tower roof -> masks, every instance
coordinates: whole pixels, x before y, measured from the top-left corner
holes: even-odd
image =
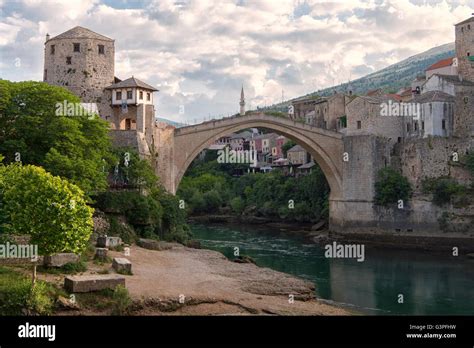
[[[89,29],[79,26],[77,26],[63,33],[49,39],[48,42],[49,40],[60,39],[82,39],[84,38],[101,40],[108,41],[115,41],[112,39],[97,33]]]
[[[158,91],[158,89],[132,76],[132,77],[122,81],[113,84],[107,87],[106,88],[106,89],[127,88],[135,88],[137,87],[154,91]]]
[[[471,17],[459,23],[455,24],[455,26],[466,24],[470,22],[474,21],[474,16],[472,17]]]

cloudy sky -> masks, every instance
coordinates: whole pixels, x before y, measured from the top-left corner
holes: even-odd
[[[282,91],[287,99],[359,77],[436,46],[454,41],[453,24],[469,17],[474,11],[474,0],[346,0],[334,1],[312,0],[160,0],[153,1],[115,0],[0,0],[0,78],[16,81],[25,80],[41,80],[43,68],[43,47],[46,33],[55,36],[75,26],[79,25],[115,39],[116,57],[116,76],[123,79],[133,75],[159,88],[157,103],[158,116],[180,121],[237,113],[241,84],[245,89],[247,108],[268,105],[282,100]]]

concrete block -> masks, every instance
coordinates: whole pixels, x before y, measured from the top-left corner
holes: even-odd
[[[43,260],[43,264],[48,267],[60,267],[68,263],[75,263],[79,261],[79,255],[77,255],[73,253],[60,253],[49,256],[44,256]]]
[[[103,236],[99,236],[97,239],[97,247],[106,248],[113,248],[118,246],[122,244],[122,241],[120,237],[113,237]]]
[[[94,258],[99,260],[103,260],[103,261],[107,259],[108,251],[108,249],[106,248],[96,248],[96,250]]]
[[[114,289],[119,285],[125,286],[125,277],[115,274],[107,274],[105,275],[91,275],[73,276],[69,276],[65,277],[64,283],[64,287],[68,292],[77,293],[82,293],[89,292],[98,291],[106,289]]]
[[[124,258],[114,258],[113,260],[112,267],[118,272],[126,273],[131,274],[132,270],[132,264],[128,259]]]

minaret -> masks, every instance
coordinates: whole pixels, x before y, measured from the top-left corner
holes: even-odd
[[[242,84],[241,94],[240,103],[239,102],[240,108],[240,115],[243,116],[245,115],[245,102],[243,86]]]

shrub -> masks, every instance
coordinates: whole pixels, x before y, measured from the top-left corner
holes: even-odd
[[[222,199],[219,193],[215,190],[211,190],[205,193],[204,192],[203,198],[205,202],[205,206],[206,212],[210,213],[215,212],[219,209],[222,204]]]
[[[379,205],[386,206],[389,204],[398,202],[400,200],[407,202],[411,196],[412,192],[411,186],[407,178],[403,176],[392,168],[387,167],[380,170],[377,174],[377,180],[375,184],[375,203]]]
[[[136,242],[137,236],[134,230],[131,226],[126,223],[121,221],[115,216],[110,216],[108,220],[109,220],[110,226],[108,233],[108,235],[113,236],[117,236],[121,238],[124,243],[129,244]]]
[[[241,215],[244,210],[245,206],[245,204],[242,198],[240,197],[235,197],[230,201],[230,205],[234,213]]]
[[[19,315],[33,313],[43,315],[52,313],[53,303],[54,292],[51,285],[41,281],[37,281],[33,287],[31,280],[23,275],[7,268],[1,266],[0,271],[0,315]]]
[[[0,166],[0,193],[2,197],[7,218],[12,232],[20,234],[27,234],[31,236],[31,244],[37,244],[40,255],[49,255],[61,252],[70,252],[79,253],[85,249],[93,229],[92,210],[86,203],[83,191],[75,185],[70,183],[66,180],[46,172],[43,168],[29,165],[23,166],[14,164],[7,166]]]
[[[132,303],[128,290],[123,286],[122,285],[118,285],[115,289],[113,293],[112,300],[113,298],[112,313],[114,315],[126,315],[129,311],[129,309]]]
[[[453,179],[449,177],[441,177],[437,178],[428,178],[422,181],[422,191],[425,193],[433,193],[433,203],[439,206],[449,203],[454,196],[459,196],[460,200],[459,204],[469,204],[469,197],[465,194],[464,187],[460,185]]]

